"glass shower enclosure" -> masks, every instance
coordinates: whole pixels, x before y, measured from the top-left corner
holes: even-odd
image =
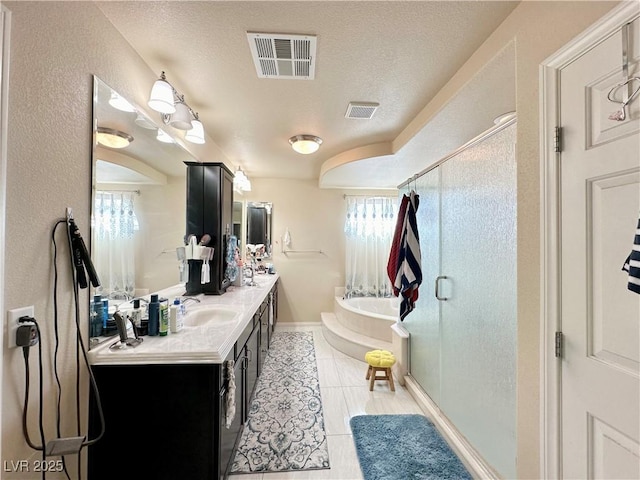
[[[515,152],[516,126],[514,121],[506,127],[495,129],[482,141],[460,151],[417,179],[414,187],[421,198],[417,214],[422,260],[423,281],[415,310],[405,318],[403,325],[410,333],[410,374],[449,420],[490,465],[504,478],[516,478],[516,348],[517,343],[516,276],[516,173]]]

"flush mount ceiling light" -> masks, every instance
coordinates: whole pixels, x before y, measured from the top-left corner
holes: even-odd
[[[184,95],[180,95],[172,85],[167,80],[164,72],[162,72],[160,77],[153,85],[148,103],[151,108],[161,113],[164,125],[169,125],[174,128],[186,131],[185,138],[188,142],[199,144],[205,144],[203,124],[199,121],[198,114],[185,102]]]
[[[132,136],[124,132],[118,130],[105,127],[97,127],[96,140],[100,145],[111,148],[118,149],[127,147],[134,139]]]
[[[316,152],[319,148],[323,141],[321,138],[313,135],[301,134],[303,135],[296,135],[290,138],[289,142],[294,150],[298,153],[303,154],[311,154]]]

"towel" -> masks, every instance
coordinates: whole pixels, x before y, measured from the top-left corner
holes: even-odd
[[[396,225],[392,242],[390,254],[387,266],[387,273],[393,289],[394,296],[398,296],[400,292],[395,288],[394,284],[398,270],[399,260],[399,252],[401,247],[402,235],[402,231],[405,219],[406,212],[409,201],[409,196],[403,195],[397,216]]]
[[[633,242],[632,251],[625,261],[622,270],[626,271],[629,275],[628,280],[628,289],[636,293],[640,294],[640,219],[639,219]]]
[[[391,270],[394,275],[389,275],[393,285],[394,295],[402,295],[402,300],[400,306],[400,318],[401,322],[414,309],[418,296],[419,287],[422,281],[421,262],[421,256],[416,215],[419,204],[419,195],[412,190],[408,198],[405,194],[402,201],[398,218],[398,223],[402,218],[402,225],[400,229],[400,238],[398,239],[395,234],[388,265],[388,275],[390,271],[389,266],[395,264],[395,269]],[[396,224],[396,233],[399,228]],[[406,202],[405,212],[403,206]]]
[[[235,380],[234,361],[230,360],[226,362],[227,388],[225,396],[225,427],[229,429],[235,417],[236,411],[236,406],[235,393],[236,387]]]

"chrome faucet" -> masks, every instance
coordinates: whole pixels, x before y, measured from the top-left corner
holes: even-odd
[[[201,300],[195,297],[187,296],[183,297],[181,297],[181,302],[182,306],[186,308],[186,304],[188,301],[192,301],[196,303],[201,303]]]
[[[250,282],[246,285],[251,286],[257,286],[257,284],[255,281],[255,273],[256,261],[255,254],[251,253],[250,269],[251,273]]]

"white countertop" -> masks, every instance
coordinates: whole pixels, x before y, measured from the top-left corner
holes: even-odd
[[[230,286],[223,295],[202,295],[192,296],[199,299],[200,303],[189,302],[186,306],[188,315],[192,312],[214,306],[226,310],[236,311],[239,315],[232,321],[216,321],[215,313],[211,320],[202,325],[190,326],[186,324],[180,332],[170,333],[166,336],[143,336],[144,341],[135,348],[113,349],[108,348],[120,339],[116,337],[91,349],[88,354],[90,363],[94,365],[126,365],[192,363],[222,363],[232,349],[235,343],[279,277],[278,274],[255,275],[255,280],[258,286]],[[177,286],[158,292],[161,297],[173,298],[184,293],[184,286]]]

